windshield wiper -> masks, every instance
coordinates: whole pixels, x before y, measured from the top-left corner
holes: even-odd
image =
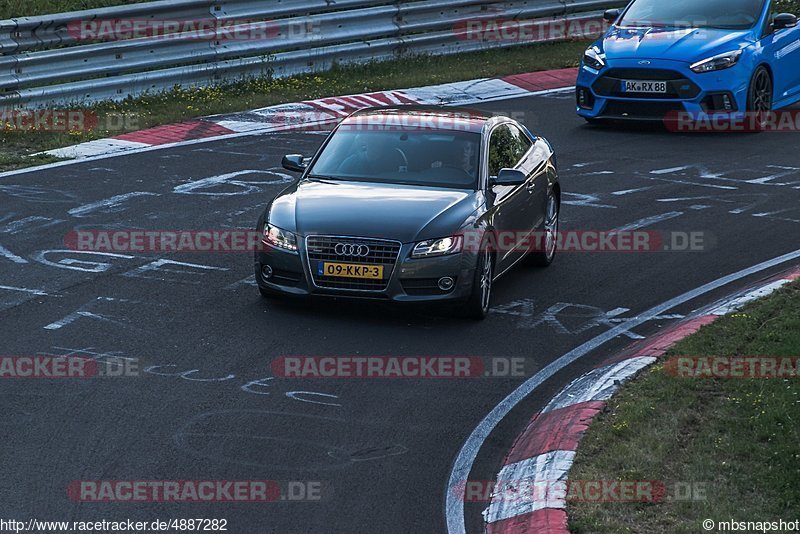
[[[339,181],[342,179],[336,177],[323,175],[311,174],[305,178],[323,182]]]

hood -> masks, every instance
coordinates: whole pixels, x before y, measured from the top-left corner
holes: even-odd
[[[323,181],[306,179],[287,189],[273,201],[269,214],[270,223],[303,236],[315,234],[383,238],[397,240],[407,243],[427,239],[451,235],[460,229],[465,220],[478,209],[484,196],[478,191],[454,190],[405,185],[339,181]]]
[[[613,27],[603,40],[603,47],[608,59],[661,59],[693,63],[718,54],[741,48],[752,41],[752,30],[697,29],[685,28],[681,29],[658,27],[625,28]]]

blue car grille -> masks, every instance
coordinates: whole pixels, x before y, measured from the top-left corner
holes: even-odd
[[[311,275],[317,287],[329,289],[360,291],[382,291],[386,289],[401,249],[401,242],[366,238],[361,238],[326,236],[309,236],[306,241],[307,251]],[[325,261],[330,262],[377,265],[384,265],[384,278],[380,280],[332,277],[319,274],[318,264]],[[370,249],[366,255],[356,255],[338,254],[336,250],[338,244],[354,246],[346,248],[351,250],[360,245],[364,245]]]
[[[693,99],[699,95],[701,91],[700,87],[680,73],[672,70],[660,69],[616,68],[608,71],[595,81],[593,88],[597,94],[606,97],[637,99],[673,99],[688,100]],[[623,83],[627,80],[660,81],[667,81],[667,94],[635,93],[623,91]]]

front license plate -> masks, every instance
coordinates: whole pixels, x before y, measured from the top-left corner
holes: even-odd
[[[663,94],[667,93],[667,82],[663,81],[648,81],[622,80],[622,88],[623,92],[646,93]]]
[[[350,278],[369,279],[383,279],[384,269],[384,265],[370,265],[341,263],[323,262],[318,262],[318,276],[324,276]]]

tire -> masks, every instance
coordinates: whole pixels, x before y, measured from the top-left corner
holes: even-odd
[[[463,309],[463,315],[468,318],[479,320],[485,319],[489,312],[491,301],[491,296],[494,273],[494,262],[492,253],[486,241],[481,246],[479,253],[479,257],[474,276],[472,292]]]
[[[543,250],[536,250],[529,255],[528,259],[528,263],[533,266],[540,267],[547,267],[551,265],[556,257],[557,249],[557,239],[559,226],[560,206],[558,199],[554,191],[551,191],[548,195],[546,206],[545,220],[542,225],[537,231],[544,235],[543,246]]]
[[[772,112],[773,98],[773,86],[772,79],[768,70],[764,66],[760,66],[755,70],[748,89],[747,108],[747,112],[757,114],[756,132],[760,132],[764,130],[768,122],[767,114]]]

